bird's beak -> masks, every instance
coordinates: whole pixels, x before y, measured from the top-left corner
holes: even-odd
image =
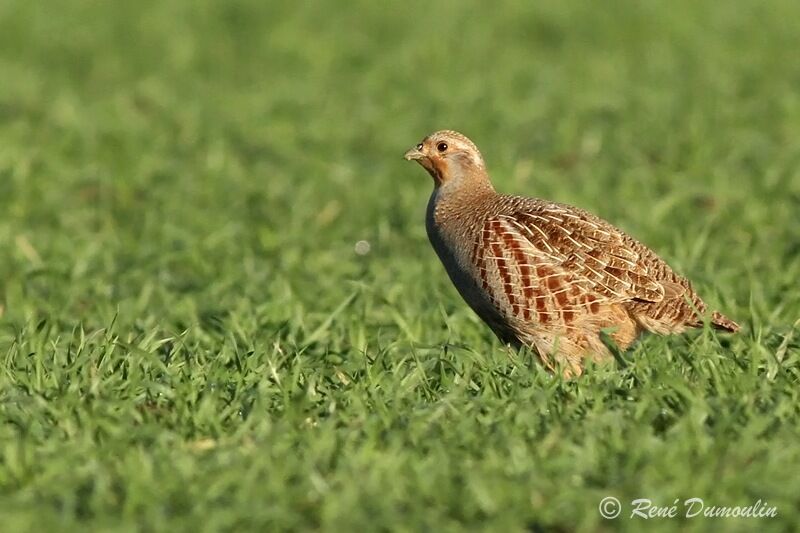
[[[407,151],[404,155],[404,159],[410,161],[419,160],[426,156],[420,151],[415,146]]]

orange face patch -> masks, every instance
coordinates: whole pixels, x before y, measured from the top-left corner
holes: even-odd
[[[446,179],[448,168],[447,162],[443,158],[436,155],[428,156],[421,160],[422,164],[433,178],[437,184],[442,184]]]

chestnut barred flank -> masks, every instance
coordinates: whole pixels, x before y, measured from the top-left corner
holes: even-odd
[[[405,154],[406,159],[418,161],[433,177],[435,185],[427,210],[426,225],[430,240],[459,293],[504,343],[533,348],[548,369],[560,365],[568,376],[582,373],[586,358],[604,359],[612,356],[601,335],[604,330],[622,351],[630,347],[643,331],[666,335],[701,326],[708,309],[687,280],[674,272],[656,253],[607,222],[579,208],[538,199],[498,194],[492,186],[482,156],[473,142],[460,133],[447,130],[433,133]],[[711,326],[735,333],[740,326],[716,311],[709,316]]]

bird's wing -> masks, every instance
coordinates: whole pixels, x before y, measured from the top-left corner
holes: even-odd
[[[486,220],[479,240],[480,246],[484,251],[484,261],[479,263],[482,277],[498,279],[500,283],[490,283],[493,293],[515,294],[517,299],[539,305],[538,299],[542,293],[549,294],[550,299],[563,293],[562,305],[593,302],[610,303],[636,300],[644,302],[659,302],[682,295],[685,287],[663,279],[668,266],[646,247],[607,223],[584,211],[555,203],[537,203],[523,207],[509,214],[499,215]],[[514,303],[514,298],[509,296],[509,303]]]

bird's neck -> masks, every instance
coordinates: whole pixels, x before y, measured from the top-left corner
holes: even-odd
[[[460,225],[471,216],[483,202],[485,198],[496,195],[494,187],[485,171],[478,171],[453,177],[435,185],[428,207],[428,217],[430,221],[440,225]]]

